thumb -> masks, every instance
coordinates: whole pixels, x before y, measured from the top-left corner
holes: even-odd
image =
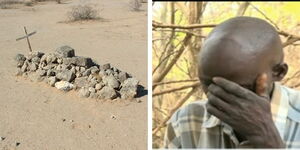
[[[264,74],[260,74],[257,78],[256,81],[256,85],[255,90],[256,94],[262,97],[269,98],[269,96],[267,88],[267,75],[266,73],[262,73]]]

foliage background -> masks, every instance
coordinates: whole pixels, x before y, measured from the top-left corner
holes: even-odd
[[[196,59],[201,47],[202,42],[214,26],[230,18],[238,16],[248,16],[257,17],[265,20],[274,25],[277,29],[281,36],[284,47],[285,59],[289,66],[289,73],[281,83],[292,88],[300,89],[300,83],[299,79],[300,75],[300,48],[299,50],[300,38],[300,2],[156,2],[151,5],[153,5],[153,37],[152,41],[153,45],[152,50],[153,62],[152,66],[153,70],[153,119],[153,148],[158,148],[162,147],[165,129],[165,124],[174,111],[183,106],[191,102],[202,99],[205,97],[200,88],[197,74]],[[202,25],[206,25],[203,28],[198,27]],[[193,25],[199,25],[196,29]]]

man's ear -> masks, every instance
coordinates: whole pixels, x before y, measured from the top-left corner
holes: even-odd
[[[272,69],[272,74],[274,81],[280,81],[284,78],[288,71],[288,65],[285,63],[281,63],[277,65]]]

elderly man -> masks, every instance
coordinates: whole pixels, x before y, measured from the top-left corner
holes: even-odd
[[[199,78],[201,82],[208,99],[192,103],[178,110],[169,121],[167,126],[164,144],[166,148],[300,148],[300,92],[283,86],[276,82],[283,79],[287,72],[288,68],[287,64],[282,60],[284,59],[282,44],[278,34],[272,26],[263,20],[257,18],[247,17],[237,17],[228,20],[220,24],[209,34],[202,47],[199,57]]]

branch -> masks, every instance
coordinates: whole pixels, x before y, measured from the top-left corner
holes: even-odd
[[[153,77],[153,83],[157,82],[161,82],[165,76],[166,76],[173,66],[177,61],[185,49],[187,44],[188,44],[191,38],[191,35],[189,34],[187,34],[184,39],[183,42],[183,44],[182,45],[178,51],[178,52],[170,62],[166,68],[158,75]],[[152,87],[155,88],[155,87],[156,86]]]
[[[285,84],[292,79],[296,78],[300,76],[300,70],[296,72],[291,76],[290,77],[283,80],[282,79],[282,84]]]
[[[280,29],[277,25],[277,24],[272,21],[268,16],[267,18],[267,15],[256,7],[254,5],[250,4],[253,8],[265,17],[270,23],[274,25],[277,30],[281,30]]]
[[[300,36],[295,35],[288,33],[284,31],[280,31],[282,30],[278,31],[279,34],[286,37],[295,38],[300,39]]]
[[[246,1],[247,2],[243,2],[240,6],[237,12],[237,15],[235,16],[243,16],[247,9],[250,3]]]
[[[273,24],[278,31],[277,32],[281,35],[286,36],[284,37],[288,37],[288,40],[282,44],[283,48],[287,46],[292,44],[297,41],[300,40],[300,37],[299,36],[290,34],[286,32],[280,30],[280,29],[277,25],[277,24],[272,21],[267,15],[256,7],[254,5],[250,4],[253,8],[261,14],[272,24]]]
[[[294,43],[295,42],[299,41],[300,39],[296,38],[292,38],[288,40],[281,45],[284,47],[288,46]]]
[[[186,94],[183,98],[179,100],[177,104],[176,103],[175,107],[172,108],[169,114],[160,124],[160,125],[153,129],[152,130],[152,135],[155,135],[161,128],[165,126],[167,122],[178,108],[179,108],[191,97],[193,93],[197,91],[197,89],[195,86],[193,89]]]
[[[170,81],[164,82],[154,83],[153,86],[156,86],[166,84],[178,83],[187,82],[192,82],[200,80],[198,79],[187,79],[189,80],[184,80]]]
[[[188,29],[203,28],[211,28],[216,26],[216,24],[199,24],[183,25],[178,25],[166,24],[158,23],[157,21],[153,21],[152,25],[154,30],[154,28],[167,28],[182,29]]]
[[[160,91],[152,94],[152,98],[153,97],[169,93],[177,91],[182,90],[189,88],[194,88],[200,86],[200,82],[196,82],[190,85],[186,85],[179,87],[174,88],[170,88],[166,90]]]
[[[300,85],[300,83],[294,85],[290,88],[298,88]]]
[[[174,51],[168,55],[161,60],[157,66],[153,69],[152,74],[154,74],[161,65],[171,56],[178,52],[179,51]]]
[[[166,116],[168,116],[168,114],[164,112],[160,109],[158,107],[154,107],[154,110],[156,110]]]
[[[278,31],[279,34],[288,38],[288,40],[281,45],[284,47],[285,47],[294,43],[300,40],[300,36],[295,35],[287,33],[288,32],[282,31]]]
[[[179,32],[188,33],[194,36],[202,38],[206,38],[207,36],[202,35],[194,33],[195,32],[191,32],[186,30],[180,30],[176,29],[175,31],[174,29],[174,32]],[[170,30],[166,29],[164,30],[154,30],[157,31],[168,31],[172,32],[173,30]]]

